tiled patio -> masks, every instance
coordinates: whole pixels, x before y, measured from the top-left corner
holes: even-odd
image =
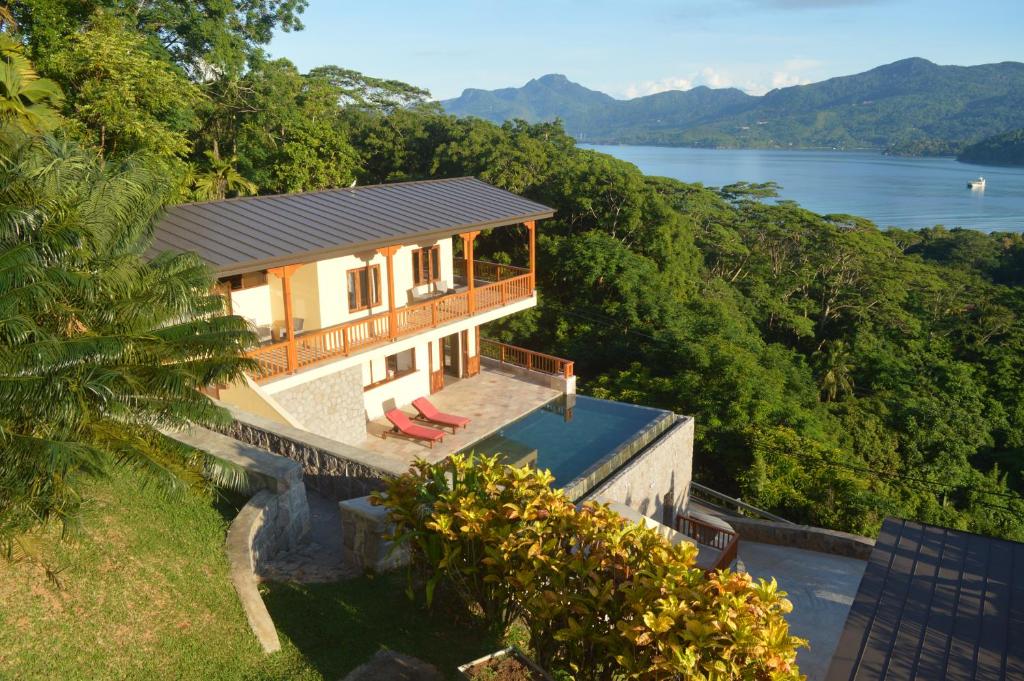
[[[810,680],[823,679],[838,641],[867,563],[863,560],[790,547],[743,541],[741,536],[738,558],[743,568],[755,577],[769,578],[774,577],[793,605],[793,611],[786,617],[792,633],[808,640],[810,646],[799,650],[797,660],[800,670]]]
[[[419,456],[433,462],[439,461],[451,454],[462,451],[468,446],[495,432],[515,420],[559,396],[561,392],[548,387],[534,384],[498,370],[484,368],[477,376],[460,380],[428,398],[440,411],[467,417],[472,420],[467,428],[457,430],[454,436],[448,428],[443,442],[430,447],[425,443],[398,436],[382,438],[381,434],[391,429],[390,423],[384,418],[367,423],[368,438],[355,446],[410,462]],[[411,406],[401,405],[402,410],[411,416],[416,412]]]

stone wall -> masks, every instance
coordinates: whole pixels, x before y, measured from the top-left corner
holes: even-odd
[[[741,546],[743,541],[779,545],[844,556],[864,560],[868,560],[875,543],[873,539],[853,534],[811,526],[790,524],[773,521],[730,516],[725,517],[740,536]]]
[[[342,443],[334,440],[241,411],[228,405],[224,405],[236,420],[227,432],[233,438],[298,462],[302,467],[306,485],[327,498],[337,501],[363,496],[382,489],[389,480],[407,471],[408,463]]]
[[[362,366],[357,365],[275,394],[274,399],[305,428],[321,436],[347,443],[358,443],[365,439],[367,432],[363,395]]]
[[[675,516],[687,506],[692,471],[694,420],[690,417],[677,417],[677,421],[657,439],[587,494],[585,500],[600,497],[604,500],[618,502],[671,527],[675,527]]]

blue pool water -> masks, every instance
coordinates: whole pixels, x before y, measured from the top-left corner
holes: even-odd
[[[478,453],[501,454],[511,463],[531,464],[543,469],[550,469],[556,480],[556,484],[565,485],[660,422],[671,417],[670,413],[662,410],[577,395],[567,418],[566,397],[558,398],[508,425],[467,449]]]

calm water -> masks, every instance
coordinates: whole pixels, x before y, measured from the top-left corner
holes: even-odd
[[[571,420],[564,419],[564,398],[560,398],[509,424],[493,435],[477,443],[470,448],[479,453],[501,453],[509,463],[533,464],[542,469],[549,469],[558,483],[567,484],[600,459],[616,450],[666,413],[661,410],[577,395]],[[536,449],[536,462],[529,454]]]
[[[948,227],[962,226],[988,231],[1024,231],[1024,168],[1005,168],[964,164],[949,158],[910,158],[888,157],[875,152],[726,150],[630,146],[580,145],[607,153],[635,164],[646,174],[672,177],[688,182],[700,182],[709,186],[721,186],[741,180],[753,182],[775,181],[781,185],[780,197],[795,200],[808,209],[821,213],[846,213],[867,217],[880,226],[924,227],[942,224]],[[966,187],[966,181],[980,176],[986,177],[987,185],[985,192],[972,191]]]

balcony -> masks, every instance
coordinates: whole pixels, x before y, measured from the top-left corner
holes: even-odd
[[[455,278],[463,283],[451,292],[441,293],[416,303],[348,322],[291,336],[289,340],[268,343],[249,352],[249,356],[257,361],[259,368],[251,375],[258,384],[325,362],[349,356],[492,310],[533,297],[535,277],[530,270],[501,264],[479,261],[455,260],[454,265]],[[492,350],[500,360],[512,364],[527,360],[506,349]],[[552,362],[538,357],[538,362],[546,366]],[[290,295],[286,286],[286,297]]]

